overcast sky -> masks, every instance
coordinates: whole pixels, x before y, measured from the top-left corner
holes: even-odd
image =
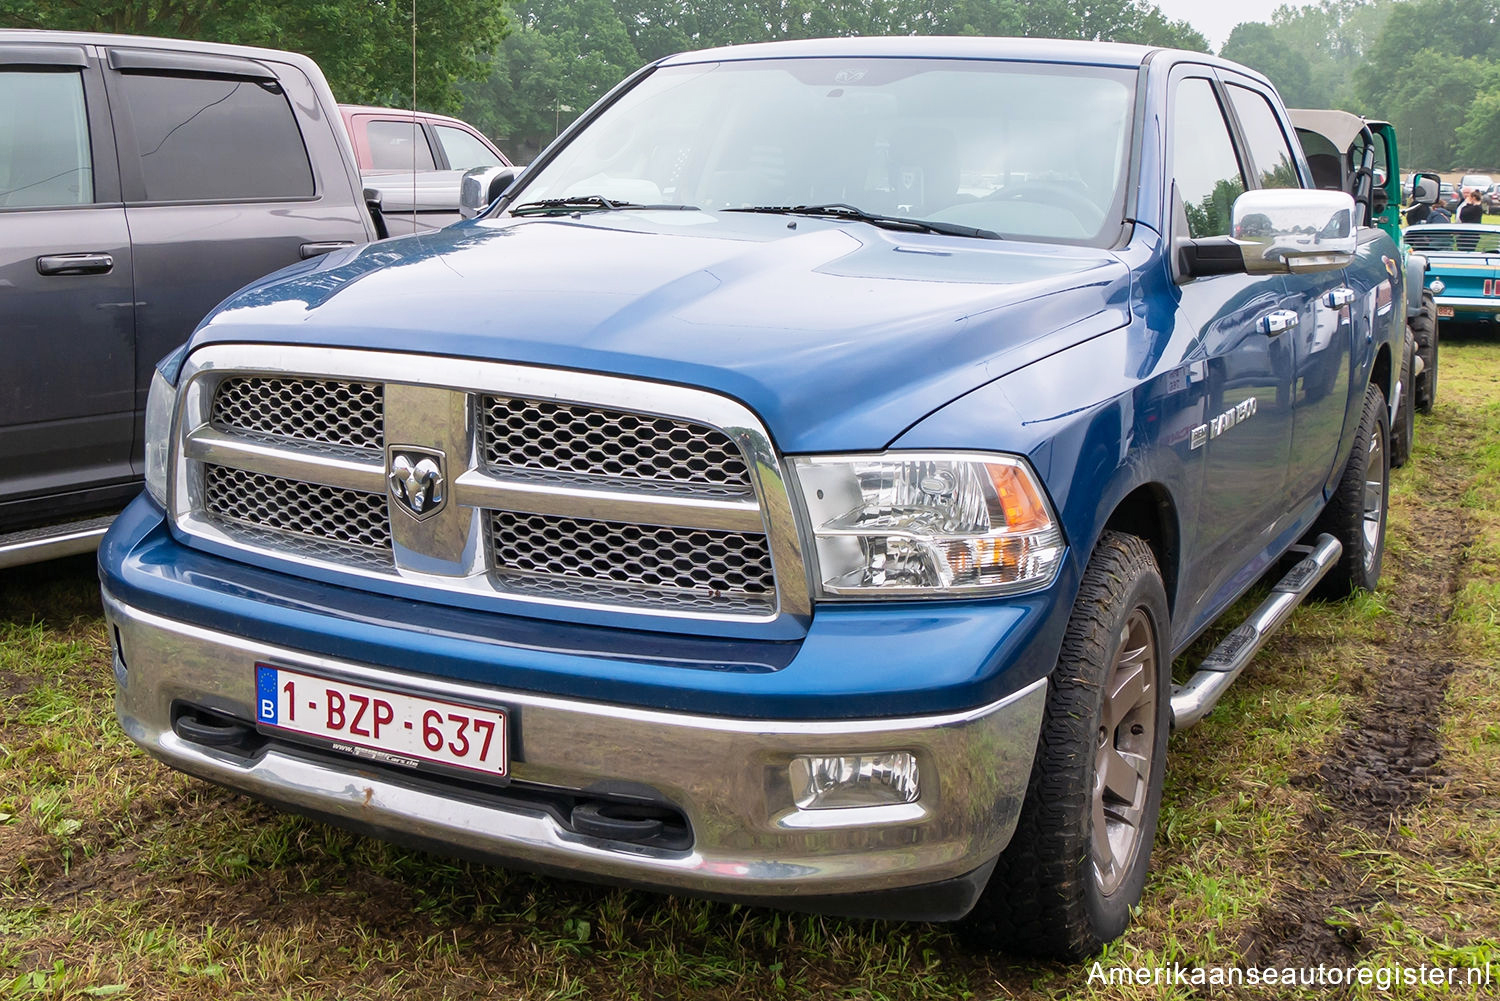
[[[1294,7],[1305,6],[1311,0],[1154,0],[1169,20],[1185,20],[1206,36],[1215,53],[1220,49],[1235,26],[1241,22],[1254,21],[1269,22],[1274,11],[1284,3]]]

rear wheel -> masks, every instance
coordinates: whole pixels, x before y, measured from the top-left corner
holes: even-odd
[[[1314,593],[1318,597],[1332,599],[1344,597],[1360,589],[1373,590],[1378,584],[1383,556],[1389,488],[1387,405],[1383,392],[1373,384],[1367,387],[1362,414],[1353,448],[1334,494],[1313,528],[1313,534],[1329,533],[1339,540],[1343,548],[1338,564],[1326,575]]]
[[[1409,457],[1414,438],[1415,404],[1413,398],[1415,381],[1413,375],[1414,359],[1412,338],[1408,334],[1403,354],[1397,412],[1394,426],[1391,430],[1389,463],[1391,468],[1399,468],[1405,465]]]
[[[1166,596],[1154,554],[1141,538],[1107,531],[1090,557],[1049,685],[1046,713],[1022,816],[971,922],[973,928],[993,935],[1003,947],[1036,955],[1075,960],[1092,954],[1124,931],[1142,892],[1159,812],[1169,726],[1170,687]]]
[[[1417,357],[1422,360],[1423,371],[1415,377],[1413,397],[1416,410],[1423,414],[1430,414],[1436,402],[1437,394],[1439,339],[1439,321],[1436,304],[1431,292],[1424,290],[1421,295],[1421,310],[1410,322]]]

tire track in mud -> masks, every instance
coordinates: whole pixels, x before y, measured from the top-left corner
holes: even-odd
[[[1359,875],[1331,849],[1339,827],[1353,825],[1384,839],[1399,852],[1397,833],[1401,814],[1446,782],[1440,726],[1449,679],[1461,660],[1447,627],[1463,577],[1465,556],[1474,531],[1457,502],[1467,478],[1447,467],[1412,469],[1425,477],[1424,494],[1433,500],[1414,515],[1406,557],[1400,562],[1400,588],[1391,594],[1385,622],[1392,624],[1378,654],[1361,671],[1362,687],[1374,696],[1354,713],[1314,773],[1294,779],[1294,784],[1312,789],[1329,811],[1314,804],[1299,820],[1308,847],[1283,869],[1286,889],[1275,896],[1240,943],[1245,963],[1302,966],[1349,964],[1366,952],[1357,923],[1348,921],[1343,912],[1360,912],[1388,897],[1360,884]],[[1387,554],[1387,573],[1396,568]]]

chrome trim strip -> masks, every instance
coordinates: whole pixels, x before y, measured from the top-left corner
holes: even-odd
[[[95,551],[115,516],[111,515],[91,519],[19,531],[0,536],[0,570],[72,555],[77,555]]]
[[[1460,310],[1500,314],[1500,297],[1487,298],[1440,295],[1434,295],[1435,305],[1452,307]]]
[[[177,531],[290,572],[305,564],[395,593],[413,597],[412,586],[461,593],[521,612],[539,606],[630,618],[632,627],[680,629],[685,620],[745,625],[751,634],[793,638],[803,633],[813,611],[802,540],[776,450],[760,420],[742,403],[714,392],[632,378],[460,358],[351,349],[259,344],[211,344],[191,353],[180,374],[168,479],[168,509]],[[296,557],[256,547],[217,528],[202,514],[202,448],[224,445],[209,424],[214,389],[222,378],[240,376],[331,378],[439,393],[506,396],[593,406],[678,419],[719,429],[735,441],[745,455],[760,510],[728,508],[723,501],[670,499],[675,513],[666,514],[666,497],[654,500],[667,524],[766,533],[776,580],[776,608],[768,613],[626,605],[507,592],[479,567],[475,532],[443,565],[421,562],[397,545],[398,575],[312,557]],[[465,484],[460,490],[487,490],[498,482],[515,498],[525,489],[481,472],[471,437],[457,453],[449,452],[449,476]],[[310,476],[350,475],[373,487],[373,472],[360,463],[341,465],[310,449],[297,468]],[[540,500],[528,505],[537,513],[567,516],[597,502],[586,488],[559,492],[559,505],[543,509]],[[277,448],[246,439],[235,443],[254,462],[281,461]],[[637,515],[609,514],[615,520],[630,520],[648,512],[626,492],[609,492],[610,502],[638,508]],[[449,504],[472,509],[477,498],[455,497]],[[423,444],[393,440],[387,435],[387,446]],[[337,479],[328,485],[351,486]]]
[[[267,475],[372,493],[386,493],[384,463],[379,459],[358,459],[328,451],[297,450],[230,435],[203,424],[188,434],[182,453],[190,460],[235,468]]]
[[[170,766],[279,803],[430,838],[487,856],[565,867],[584,877],[626,879],[670,889],[743,895],[860,892],[935,882],[968,873],[992,860],[1010,838],[1023,800],[1045,702],[1045,678],[988,705],[939,715],[850,720],[780,720],[725,718],[630,707],[464,683],[324,657],[179,622],[131,607],[104,591],[106,620],[118,629],[126,672],[116,694],[116,710],[129,737]],[[547,816],[410,786],[355,759],[311,761],[270,747],[251,760],[185,741],[171,730],[172,702],[185,700],[249,720],[255,716],[255,663],[269,663],[336,679],[477,705],[505,705],[524,722],[525,757],[511,762],[514,780],[573,791],[626,784],[651,792],[682,810],[693,830],[694,845],[686,852],[650,851],[577,835]],[[798,810],[787,771],[793,756],[905,749],[918,757],[923,782],[919,801],[890,808]]]
[[[760,505],[753,499],[741,500],[677,497],[668,494],[582,487],[541,480],[507,478],[473,468],[459,476],[453,485],[455,500],[464,505],[526,513],[648,525],[755,533],[765,533],[767,529]]]

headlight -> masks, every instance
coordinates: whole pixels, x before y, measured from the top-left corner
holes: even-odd
[[[1430,285],[1430,290],[1435,295],[1439,295],[1444,293],[1446,289],[1445,283],[1440,279],[1434,279]]]
[[[884,454],[794,458],[794,468],[816,540],[816,575],[822,595],[854,598],[1008,594],[1039,588],[1051,582],[1065,549],[1061,532],[1034,474],[1025,460],[1001,455],[893,452]]]
[[[166,507],[167,480],[172,417],[176,398],[176,390],[160,368],[154,370],[149,392],[144,425],[145,455],[145,482],[147,491],[161,506]]]

